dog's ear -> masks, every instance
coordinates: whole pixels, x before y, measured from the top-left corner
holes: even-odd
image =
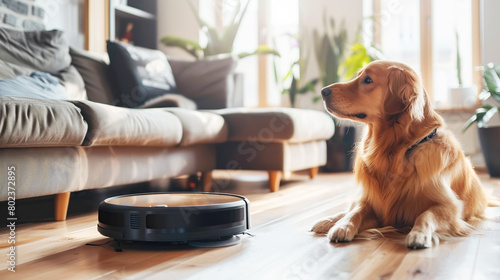
[[[424,116],[424,112],[425,100],[423,87],[417,75],[412,71],[410,72],[407,70],[397,66],[389,66],[388,85],[388,90],[384,105],[386,115],[393,116],[400,114],[407,111],[414,120],[422,120]]]

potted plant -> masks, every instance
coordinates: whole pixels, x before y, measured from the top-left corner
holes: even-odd
[[[231,100],[240,99],[235,95],[234,88],[242,88],[242,86],[235,85],[235,82],[242,80],[241,74],[234,73],[238,60],[252,55],[263,54],[271,54],[279,56],[277,51],[266,46],[259,46],[255,51],[248,53],[232,54],[234,41],[236,37],[239,27],[248,7],[250,1],[247,1],[245,5],[241,5],[241,1],[236,1],[232,17],[228,24],[219,29],[203,20],[199,15],[198,11],[191,1],[187,1],[194,17],[196,18],[201,32],[207,37],[207,42],[206,46],[201,46],[198,42],[174,36],[165,36],[160,40],[165,46],[174,47],[178,47],[184,50],[194,58],[194,61],[190,61],[175,59],[170,59],[169,61],[176,77],[177,85],[183,93],[197,101],[198,107],[207,109],[224,108],[232,105]],[[226,97],[215,96],[210,92],[203,92],[207,89],[212,89],[216,92],[226,92]],[[202,101],[198,102],[197,98],[199,95]]]
[[[178,47],[186,51],[196,59],[200,59],[223,54],[232,54],[233,46],[239,27],[250,2],[249,0],[242,8],[241,1],[236,1],[236,4],[232,18],[227,25],[219,29],[203,20],[199,15],[198,11],[194,6],[191,1],[187,1],[191,10],[197,21],[201,31],[207,38],[207,44],[203,48],[198,42],[174,36],[164,36],[160,41],[165,45],[171,47]],[[267,54],[280,55],[277,51],[265,46],[259,46],[256,50],[250,53],[245,52],[236,55],[239,59],[249,56],[259,54]]]
[[[493,177],[500,177],[500,147],[499,143],[500,135],[500,126],[490,126],[489,124],[493,123],[493,117],[498,115],[499,107],[497,106],[500,101],[500,64],[489,63],[488,65],[484,66],[483,79],[484,85],[484,89],[479,96],[479,100],[483,100],[483,106],[477,109],[475,114],[466,122],[463,131],[467,130],[473,123],[477,123],[479,137],[481,145],[482,151],[489,174]]]
[[[309,92],[314,92],[319,79],[314,79],[302,85],[300,77],[296,73],[296,69],[300,67],[300,65],[304,65],[301,61],[301,58],[293,63],[285,77],[284,76],[283,82],[290,80],[290,84],[288,88],[283,89],[282,94],[288,95],[291,107],[295,107],[296,97],[300,94],[305,94]]]
[[[296,101],[298,94],[302,95],[311,92],[315,92],[319,79],[315,78],[310,81],[306,82],[301,78],[303,73],[307,73],[307,62],[309,59],[309,53],[298,38],[299,34],[293,34],[286,33],[281,35],[287,37],[291,42],[290,47],[291,49],[296,48],[306,55],[300,55],[298,59],[294,61],[285,73],[281,73],[278,61],[282,57],[273,57],[273,64],[275,81],[283,96],[282,103],[283,106],[289,106],[293,108],[296,106]],[[273,45],[277,45],[276,44],[273,39]]]
[[[457,49],[456,58],[456,67],[458,87],[451,87],[448,92],[450,100],[450,105],[455,108],[460,107],[468,107],[473,106],[476,102],[476,85],[471,85],[467,86],[463,84],[462,75],[461,63],[461,59],[459,45],[459,36],[457,31],[456,34],[456,51]]]

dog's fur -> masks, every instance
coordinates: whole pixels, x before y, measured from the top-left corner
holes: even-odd
[[[359,72],[357,78],[345,83],[338,83],[328,86],[332,93],[323,97],[326,110],[337,117],[366,123],[365,133],[357,147],[354,171],[356,179],[362,186],[361,196],[347,211],[319,221],[313,226],[312,231],[321,234],[327,233],[328,238],[333,242],[342,242],[351,241],[361,230],[387,226],[400,227],[413,227],[406,238],[406,245],[410,248],[426,248],[443,238],[466,235],[472,227],[467,222],[473,219],[481,218],[487,205],[487,199],[479,180],[468,159],[464,155],[455,137],[445,127],[442,119],[432,108],[427,94],[417,74],[408,66],[402,63],[386,61],[377,61],[371,63]],[[434,130],[438,129],[436,135],[424,142],[418,143]]]

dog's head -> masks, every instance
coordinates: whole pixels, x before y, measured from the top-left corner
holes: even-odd
[[[418,76],[413,69],[406,65],[401,63],[388,61],[376,61],[369,64],[359,72],[356,78],[348,82],[332,84],[322,89],[322,94],[326,110],[330,113],[340,118],[345,118],[365,123],[385,122],[396,119],[403,114],[407,114],[412,119],[418,121],[424,119],[424,108],[426,105],[426,93],[422,85]]]

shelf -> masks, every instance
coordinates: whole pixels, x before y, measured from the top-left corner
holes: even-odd
[[[130,6],[120,5],[116,5],[118,6],[114,6],[116,15],[121,17],[128,18],[133,18],[138,19],[136,18],[154,20],[156,17],[152,14],[136,8]]]

